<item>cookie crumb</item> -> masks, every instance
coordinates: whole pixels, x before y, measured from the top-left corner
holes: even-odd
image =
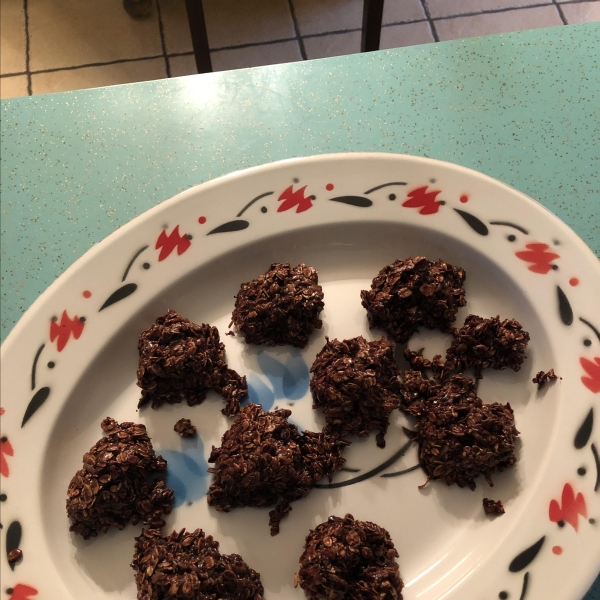
[[[491,499],[485,498],[483,500],[483,507],[486,514],[491,515],[491,514],[500,515],[505,514],[505,510],[501,501],[495,501]]]
[[[555,374],[554,369],[551,369],[547,372],[541,371],[540,370],[532,380],[533,383],[537,384],[539,391],[550,381],[554,381],[559,377]]]
[[[178,433],[182,438],[188,438],[196,436],[197,428],[193,425],[189,419],[181,418],[176,423],[174,427],[174,431]]]
[[[22,559],[23,555],[23,551],[21,549],[17,548],[10,551],[7,556],[7,559],[9,563],[13,563],[18,561],[18,560]]]

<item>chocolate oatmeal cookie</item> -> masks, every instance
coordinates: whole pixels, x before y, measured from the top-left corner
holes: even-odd
[[[83,468],[76,473],[69,485],[66,506],[68,516],[71,522],[70,530],[86,539],[107,531],[113,525],[122,530],[129,521],[134,525],[141,521],[148,526],[159,528],[165,525],[163,515],[171,512],[174,491],[167,488],[163,478],[148,479],[154,474],[166,472],[167,462],[155,453],[144,425],[127,422],[119,424],[108,416],[100,424],[107,436],[99,440],[83,457]]]
[[[445,373],[456,370],[461,372],[470,367],[474,368],[476,377],[481,378],[483,369],[490,368],[499,370],[509,368],[515,371],[519,371],[526,357],[525,350],[530,339],[529,333],[523,329],[520,323],[514,319],[505,319],[501,322],[498,316],[494,318],[483,318],[476,315],[469,315],[461,328],[453,330],[454,339],[451,346],[446,353]]]
[[[492,487],[491,474],[516,464],[515,441],[519,434],[515,426],[513,411],[509,404],[484,404],[477,395],[475,381],[461,375],[455,375],[445,380],[426,379],[421,371],[406,371],[401,386],[400,409],[418,419],[415,438],[419,444],[419,457],[421,465],[430,479],[441,479],[448,485],[455,483],[461,487],[475,488],[475,479],[481,474]]]
[[[168,536],[162,536],[159,529],[145,529],[136,539],[134,556],[131,565],[134,570],[139,600],[262,600],[264,592],[259,573],[250,568],[240,555],[235,554],[227,555],[219,553],[219,543],[199,529],[188,533],[184,528],[179,532],[174,531]]]
[[[290,502],[306,496],[323,476],[329,477],[343,466],[342,450],[349,444],[346,440],[332,436],[327,433],[299,432],[297,426],[288,422],[291,411],[282,409],[267,413],[256,403],[244,407],[229,430],[223,435],[221,447],[212,449],[208,462],[216,465],[208,470],[216,476],[208,491],[208,504],[218,511],[227,512],[232,509],[247,506],[276,506],[269,514],[270,518],[271,535],[279,534],[279,521],[291,510]]]
[[[403,583],[399,573],[399,567],[396,561],[398,554],[388,532],[374,523],[356,520],[348,513],[343,519],[335,516],[329,517],[328,521],[319,525],[307,535],[303,553],[300,558],[300,569],[295,578],[295,585],[301,587],[309,600],[402,600]]]
[[[301,263],[294,268],[288,263],[273,263],[267,272],[247,283],[243,283],[236,297],[235,307],[232,316],[232,321],[245,339],[246,343],[272,346],[288,344],[302,348],[306,346],[310,335],[314,329],[320,329],[322,325],[319,315],[324,306],[322,289],[318,282],[318,273],[315,268]]]
[[[398,343],[406,342],[420,326],[447,331],[455,320],[458,308],[466,305],[465,292],[463,286],[466,276],[463,269],[440,260],[433,262],[421,256],[404,260],[398,260],[382,269],[373,280],[370,290],[361,291],[362,304],[366,309],[370,328],[379,327]]]
[[[383,448],[385,444],[384,437],[389,425],[389,415],[399,404],[399,393],[400,389],[399,376],[394,357],[394,344],[384,339],[377,341],[368,342],[361,336],[346,340],[329,340],[317,356],[311,368],[313,376],[309,385],[313,396],[313,408],[321,408],[325,417],[329,431],[343,435],[349,434],[364,437],[368,436],[371,429],[378,429],[377,445]]]
[[[225,359],[225,345],[221,343],[217,328],[206,324],[197,325],[173,310],[169,310],[165,315],[158,317],[153,325],[141,334],[138,345],[139,357],[139,366],[137,372],[137,385],[143,390],[138,407],[151,403],[152,408],[157,408],[166,403],[175,404],[185,400],[189,406],[203,403],[208,390],[212,389],[223,396],[226,405],[221,412],[228,416],[233,416],[239,411],[240,401],[247,393],[246,376],[242,377],[235,371],[228,368]]]

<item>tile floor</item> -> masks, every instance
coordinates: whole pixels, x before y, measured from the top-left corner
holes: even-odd
[[[0,0],[0,94],[2,98],[86,88],[192,74],[196,72],[184,0],[157,0],[151,15],[143,19],[133,19],[123,10],[121,0]],[[363,0],[203,0],[214,70],[223,70],[347,54],[359,51]],[[488,34],[590,21],[600,21],[600,0],[386,0],[381,42],[382,49]]]

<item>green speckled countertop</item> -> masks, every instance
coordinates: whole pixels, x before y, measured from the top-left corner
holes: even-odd
[[[237,169],[291,157],[342,151],[380,151],[420,155],[458,163],[496,177],[542,202],[576,231],[597,255],[600,251],[600,23],[586,24],[479,38],[314,61],[2,101],[1,192],[2,226],[2,339],[41,292],[92,245],[143,211],[187,188]],[[600,599],[599,579],[586,598]]]

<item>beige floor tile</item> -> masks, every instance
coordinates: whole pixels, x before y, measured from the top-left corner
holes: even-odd
[[[188,55],[182,56],[169,57],[169,61],[171,74],[172,77],[176,77],[197,74],[198,72],[196,67],[195,58],[193,55]]]
[[[539,28],[560,25],[562,22],[555,6],[551,5],[542,7],[521,9],[498,13],[493,13],[435,21],[435,26],[440,40],[449,40],[484,35]]]
[[[123,9],[121,0],[29,0],[30,60],[32,70],[57,68],[124,59],[139,58],[161,54],[162,50],[156,9],[147,19],[133,19]]]
[[[306,35],[361,28],[362,21],[363,0],[293,0],[299,28],[301,35]]]
[[[385,0],[384,5],[383,24],[412,21],[416,21],[425,18],[425,14],[420,0]]]
[[[217,48],[291,38],[295,36],[288,0],[203,0],[204,11],[210,48]]]
[[[586,2],[571,4],[563,4],[561,7],[566,19],[569,24],[600,21],[600,2],[596,1],[590,2]]]
[[[292,62],[301,60],[300,52],[296,41],[290,41],[273,44],[269,44],[236,49],[218,51],[211,54],[212,62],[214,71],[222,71],[250,67]]]
[[[23,0],[1,0],[0,9],[0,74],[24,72],[26,70],[25,49],[25,36],[24,21]]]
[[[27,84],[27,75],[20,75],[18,76],[0,77],[0,98],[4,99],[28,95]]]
[[[134,61],[94,67],[84,67],[77,69],[56,71],[47,73],[32,74],[32,93],[37,94],[48,93],[90,88],[122,84],[158,79],[166,77],[166,70],[163,57],[149,60]]]
[[[193,48],[185,4],[185,0],[159,0],[167,53],[171,54],[189,52],[193,51]]]
[[[304,38],[304,43],[308,59],[313,59],[337,56],[360,52],[361,38],[361,31],[329,35],[310,38]]]
[[[385,49],[431,43],[435,41],[428,23],[426,22],[419,22],[400,25],[396,25],[382,28],[382,32],[380,44],[380,49]]]
[[[552,4],[552,0],[427,0],[427,5],[429,9],[431,17],[435,19],[441,17],[454,16],[467,13],[477,13],[483,11],[523,7],[542,4]]]

